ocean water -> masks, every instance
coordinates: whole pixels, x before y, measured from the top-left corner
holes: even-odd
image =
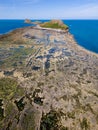
[[[65,23],[69,26],[71,34],[73,34],[75,38],[75,40],[76,40],[78,44],[87,49],[96,53],[98,53],[98,20],[64,20],[64,24]]]
[[[0,34],[3,34],[15,29],[18,28],[29,26],[31,26],[31,24],[28,24],[24,23],[24,20],[0,20]]]
[[[72,33],[70,34],[73,34],[75,39],[79,45],[87,49],[96,53],[98,53],[98,20],[63,20],[64,23],[68,25],[70,30],[68,30]],[[8,32],[14,29],[28,26],[31,26],[31,24],[28,24],[24,23],[24,20],[0,20],[0,34],[3,34]],[[43,22],[48,20],[41,20]]]

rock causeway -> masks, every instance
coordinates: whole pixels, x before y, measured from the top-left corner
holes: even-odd
[[[66,30],[48,29],[41,27],[29,26],[31,27],[27,27],[14,30],[7,34],[0,35],[0,130],[98,130],[98,55],[85,49],[78,45],[74,38],[75,37]]]

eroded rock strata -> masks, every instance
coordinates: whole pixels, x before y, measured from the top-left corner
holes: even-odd
[[[0,36],[0,130],[97,130],[98,128],[98,55],[88,51],[78,46],[73,37],[69,32],[61,32],[46,29],[31,27],[26,27],[28,28],[17,29],[6,35]]]

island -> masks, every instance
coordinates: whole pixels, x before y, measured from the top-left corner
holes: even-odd
[[[32,21],[29,19],[25,19],[24,23],[32,24]]]
[[[64,30],[68,29],[68,26],[64,24],[61,20],[52,20],[48,22],[41,23],[40,26],[44,28],[48,28],[59,29]]]
[[[28,24],[32,24],[36,25],[41,23],[41,21],[35,21],[37,20],[31,21],[30,19],[26,19],[25,18],[24,23]]]
[[[89,51],[78,45],[73,36],[69,31],[69,27],[60,20],[53,20],[43,23],[39,23],[34,26],[31,26],[17,29],[3,35],[0,35],[0,130],[97,130],[98,128],[98,54]]]

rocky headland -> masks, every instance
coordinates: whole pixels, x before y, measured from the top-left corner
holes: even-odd
[[[0,36],[0,130],[97,130],[98,128],[98,54],[96,54],[86,50],[78,45],[74,39],[74,37],[68,32],[68,28],[62,30],[60,27],[64,24],[61,22],[57,23],[57,21],[53,22],[54,21],[50,22],[54,25],[53,28],[49,28],[50,24],[49,22],[48,25],[45,22],[42,26],[34,26],[23,28],[17,29],[7,34]],[[54,28],[54,26],[58,26],[60,28]],[[48,26],[48,28],[45,27]]]

